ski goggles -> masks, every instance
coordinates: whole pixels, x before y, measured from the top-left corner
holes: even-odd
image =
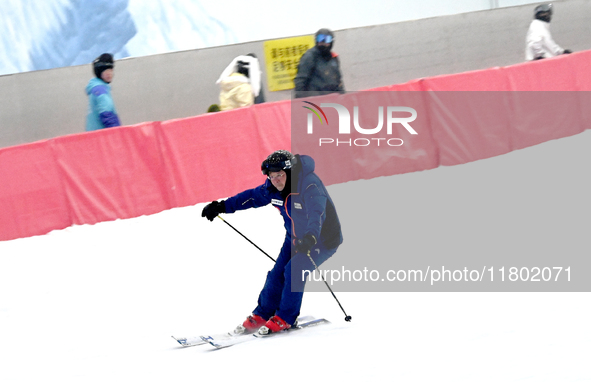
[[[330,44],[333,40],[334,39],[333,36],[325,34],[320,34],[316,36],[316,43],[320,43],[323,42],[328,43]]]
[[[114,63],[105,62],[97,61],[93,63],[93,64],[95,68],[105,68],[109,69],[110,68],[114,68]]]
[[[291,160],[287,160],[271,163],[266,160],[262,163],[261,168],[262,174],[266,176],[271,172],[278,172],[282,170],[291,169],[292,167],[297,161],[294,156]]]

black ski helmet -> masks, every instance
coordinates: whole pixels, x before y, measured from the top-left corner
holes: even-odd
[[[282,170],[288,170],[292,168],[297,162],[297,158],[292,154],[288,151],[284,150],[278,150],[269,155],[262,163],[261,168],[263,175],[268,176],[269,172],[278,172]]]
[[[550,22],[553,12],[553,8],[551,3],[547,4],[542,4],[537,6],[534,11],[534,18],[537,19],[542,20],[540,21]]]
[[[103,53],[92,62],[93,68],[94,73],[97,78],[101,78],[102,72],[108,69],[112,69],[114,67],[114,63],[113,56],[108,53]]]

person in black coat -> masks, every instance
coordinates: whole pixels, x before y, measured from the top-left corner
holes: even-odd
[[[324,28],[315,33],[315,46],[304,53],[298,65],[298,71],[294,79],[295,91],[295,98],[305,97],[333,93],[337,92],[344,93],[344,88],[338,55],[332,51],[334,40],[333,32]]]

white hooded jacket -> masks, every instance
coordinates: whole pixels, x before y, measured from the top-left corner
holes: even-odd
[[[564,49],[553,41],[550,31],[550,23],[541,20],[535,19],[531,22],[526,38],[525,60],[529,61],[539,57],[546,58],[557,56],[564,53]]]
[[[251,56],[238,56],[226,67],[216,82],[221,87],[220,98],[220,108],[222,111],[247,106],[254,104],[254,98],[258,96],[261,89],[261,74],[258,59]],[[249,73],[250,78],[236,72],[237,62],[240,61],[248,63]]]

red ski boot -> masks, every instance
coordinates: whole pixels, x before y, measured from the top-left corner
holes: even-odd
[[[291,326],[278,316],[273,316],[258,330],[258,334],[265,335],[289,329]]]
[[[245,334],[252,333],[258,330],[258,329],[266,324],[266,320],[260,316],[253,314],[248,316],[242,325],[240,325],[234,330],[234,334]]]

